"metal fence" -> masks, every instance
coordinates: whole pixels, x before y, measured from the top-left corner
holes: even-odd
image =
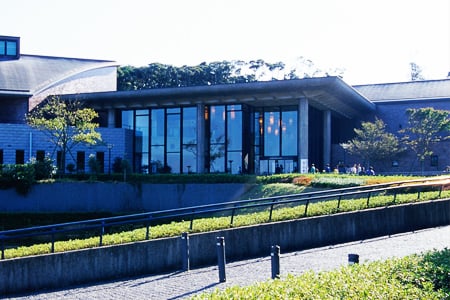
[[[128,225],[146,227],[145,239],[150,239],[150,228],[152,224],[168,222],[175,220],[190,220],[190,230],[193,230],[194,220],[217,214],[230,217],[230,225],[233,225],[234,219],[239,212],[244,213],[252,209],[262,209],[268,212],[267,222],[271,221],[275,206],[292,205],[304,205],[303,216],[307,216],[309,205],[315,202],[337,200],[337,211],[340,207],[343,199],[356,199],[366,198],[366,207],[369,207],[371,198],[382,193],[389,194],[392,198],[391,203],[395,205],[397,194],[416,192],[419,200],[423,191],[438,191],[440,199],[442,191],[450,187],[450,178],[432,177],[431,178],[394,182],[382,184],[327,190],[290,195],[245,200],[166,210],[81,221],[56,224],[19,229],[0,231],[1,260],[5,258],[4,251],[8,248],[26,245],[26,239],[41,237],[48,237],[51,243],[50,252],[55,252],[55,242],[59,240],[66,240],[75,232],[83,232],[92,231],[99,239],[98,247],[103,245],[103,237],[107,228]]]

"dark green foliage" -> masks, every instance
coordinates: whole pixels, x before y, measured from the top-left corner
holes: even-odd
[[[152,63],[144,67],[123,66],[118,68],[118,75],[117,84],[118,90],[139,90],[143,89],[196,86],[243,83],[267,80],[286,80],[313,77],[334,75],[342,75],[342,70],[332,70],[326,71],[318,69],[311,60],[299,57],[294,65],[288,66],[282,62],[270,63],[261,59],[246,61],[237,60],[231,61],[219,61],[207,63],[203,62],[195,66],[183,66],[179,67],[158,63]]]
[[[436,291],[441,290],[450,296],[450,249],[447,248],[437,252],[427,252],[421,257],[417,265],[410,266],[410,271],[415,275],[407,277],[400,272],[398,272],[399,276],[403,281],[417,286],[422,289],[424,288],[424,283],[429,282],[433,284],[433,289]]]
[[[0,177],[0,188],[5,189],[11,188],[15,188],[19,194],[24,195],[28,193],[32,186],[35,180],[35,167],[31,164],[19,164],[17,165],[3,165],[1,170]]]
[[[123,161],[121,157],[116,157],[114,160],[114,161],[112,165],[112,169],[113,173],[121,173],[123,170],[122,165],[122,161]]]
[[[51,158],[47,157],[46,157],[41,161],[33,159],[31,162],[35,170],[35,179],[38,180],[47,179],[52,178],[53,175],[55,171],[56,171]]]
[[[430,107],[415,109],[407,109],[406,112],[408,116],[408,127],[400,131],[403,136],[403,141],[411,150],[415,152],[419,161],[423,162],[425,158],[433,154],[433,145],[439,142],[450,138],[450,111],[446,110],[436,110]]]
[[[4,213],[0,213],[0,230],[7,230],[30,227],[36,226],[40,226],[63,223],[104,218],[114,216],[110,213],[104,212],[86,213],[82,212],[72,213],[6,213],[2,212]]]
[[[351,154],[361,157],[368,167],[371,164],[375,162],[380,162],[393,159],[404,150],[400,146],[399,139],[393,134],[386,131],[386,124],[381,119],[377,119],[373,122],[361,122],[361,129],[353,129],[356,135],[353,139],[341,144],[342,147]]]

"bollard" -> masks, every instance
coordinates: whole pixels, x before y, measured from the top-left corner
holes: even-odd
[[[271,247],[271,261],[272,279],[280,278],[280,246],[276,245],[272,246]]]
[[[359,262],[359,255],[357,254],[348,254],[348,263],[349,265],[358,264]]]
[[[219,278],[219,282],[225,282],[226,280],[225,263],[226,265],[225,254],[225,244],[224,237],[217,237],[217,248],[218,262]]]
[[[190,269],[190,263],[189,244],[189,237],[187,232],[183,232],[181,236],[181,241],[182,241],[181,245],[182,259],[182,267],[183,271],[189,271]]]

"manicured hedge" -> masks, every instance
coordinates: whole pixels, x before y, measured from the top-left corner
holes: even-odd
[[[445,249],[441,251],[431,251],[423,254],[365,264],[358,264],[343,267],[334,271],[314,273],[310,271],[298,276],[289,275],[281,279],[271,280],[246,287],[233,286],[221,291],[217,290],[212,293],[206,293],[193,297],[193,299],[377,299],[450,299],[450,249]]]

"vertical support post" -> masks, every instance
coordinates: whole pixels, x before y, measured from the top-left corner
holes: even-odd
[[[52,231],[51,238],[51,253],[54,253],[55,249],[55,229],[54,227],[50,230]]]
[[[348,254],[348,263],[349,265],[358,264],[359,262],[359,255],[357,254]]]
[[[104,231],[105,222],[104,219],[101,223],[101,228],[100,235],[99,246],[102,246],[103,241],[103,237]]]
[[[371,195],[371,193],[369,190],[367,197],[366,207],[368,208],[369,207],[369,203]]]
[[[279,279],[280,277],[280,246],[276,245],[272,246],[271,247],[271,272],[272,276],[270,277],[273,279]]]
[[[217,244],[216,242],[217,248],[218,263],[219,277],[219,282],[225,282],[226,280],[226,275],[225,266],[226,262],[225,257],[225,244],[224,237],[217,237]]]
[[[189,237],[187,232],[183,232],[181,236],[181,241],[182,263],[182,267],[184,271],[189,271],[190,269],[190,262],[189,243]]]
[[[308,151],[309,143],[308,130],[309,122],[308,115],[309,109],[308,100],[305,96],[299,99],[298,108],[298,139],[297,143],[298,159],[298,167],[300,173],[308,173],[308,164],[309,166],[308,157]]]
[[[202,104],[197,104],[197,149],[196,147],[197,153],[196,172],[201,174],[205,173],[205,156],[206,140],[205,127],[208,120],[208,111],[206,106]]]
[[[1,240],[1,258],[2,260],[5,259],[4,250],[5,252],[5,245],[3,237]]]
[[[331,157],[331,111],[326,109],[323,113],[323,163],[324,169],[326,165],[331,163],[330,159]]]
[[[148,240],[150,236],[150,221],[152,218],[151,214],[149,217],[148,215],[148,221],[146,223],[146,234],[145,239]]]

